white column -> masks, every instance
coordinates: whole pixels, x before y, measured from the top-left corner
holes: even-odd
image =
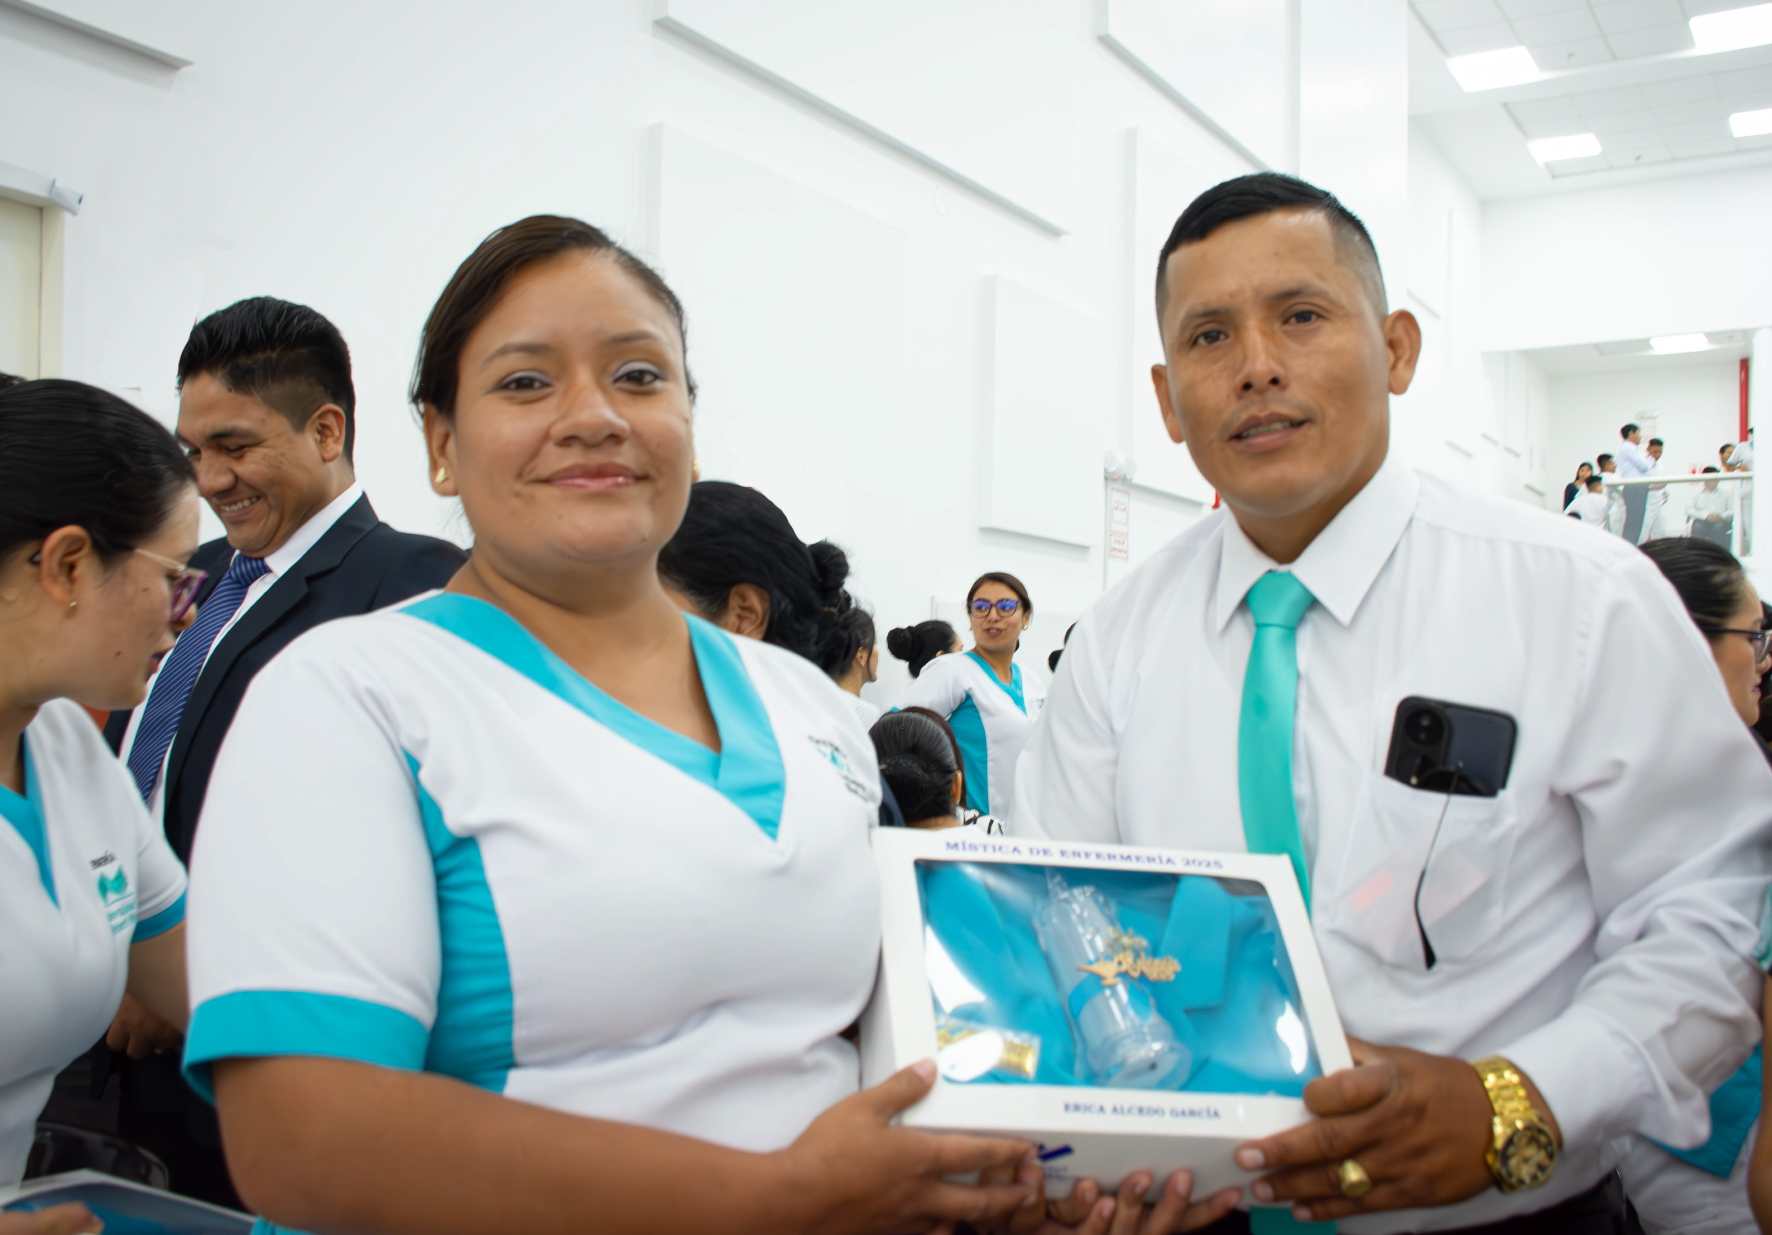
[[[1765,468],[1757,456],[1753,462],[1755,495],[1752,505],[1753,553],[1749,561],[1750,574],[1762,596],[1772,596],[1772,535],[1772,485],[1766,494],[1758,494],[1758,477]],[[1761,327],[1753,333],[1749,373],[1749,425],[1756,430],[1761,423],[1772,427],[1772,327]]]

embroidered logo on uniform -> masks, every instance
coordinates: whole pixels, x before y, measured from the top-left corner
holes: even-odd
[[[108,865],[114,864],[117,860],[114,854],[108,850],[99,857],[89,861],[90,868],[96,870]]]
[[[132,927],[136,920],[136,897],[130,886],[125,872],[120,866],[110,874],[100,873],[97,878],[96,885],[107,915],[107,920],[114,936]]]
[[[824,758],[837,773],[848,790],[856,796],[865,800],[871,797],[869,786],[853,774],[849,761],[845,753],[836,743],[820,738],[809,736],[808,741]]]

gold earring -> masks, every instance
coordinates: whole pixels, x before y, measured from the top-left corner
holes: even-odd
[[[440,466],[435,475],[435,483],[440,484],[444,483],[449,477],[449,473],[446,466]]]

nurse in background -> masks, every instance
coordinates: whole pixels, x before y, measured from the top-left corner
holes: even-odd
[[[911,626],[890,629],[887,636],[887,648],[894,658],[906,662],[911,678],[916,679],[930,662],[942,656],[960,653],[964,646],[950,624],[938,619],[931,619]]]
[[[199,505],[191,467],[173,437],[151,417],[105,391],[70,381],[32,381],[0,390],[0,942],[0,1187],[20,1181],[38,1118],[57,1072],[107,1032],[126,989],[154,1014],[181,1030],[185,1024],[184,873],[92,719],[75,699],[100,708],[130,708],[141,702],[155,668],[193,618],[191,602],[204,577],[184,566],[198,544]],[[26,1235],[99,1230],[99,1223],[77,1205],[31,1214],[0,1215],[0,1233]],[[171,1044],[137,1040],[120,1026],[111,1044],[139,1055]]]
[[[852,645],[841,672],[833,675],[837,685],[851,697],[851,706],[864,727],[870,726],[880,717],[881,709],[861,697],[861,688],[878,680],[879,652],[875,625],[870,614],[858,606],[845,612],[841,620],[846,650]]]
[[[974,647],[962,655],[947,656],[926,665],[900,702],[902,707],[923,706],[946,718],[960,741],[967,773],[966,806],[981,813],[1012,821],[1012,801],[1016,763],[1044,700],[1044,689],[1038,682],[1026,681],[1012,658],[1031,620],[1033,607],[1024,585],[1013,575],[995,571],[981,576],[968,591],[967,607]]]
[[[872,746],[827,676],[801,657],[682,612],[660,581],[659,557],[690,501],[692,395],[679,301],[650,268],[577,219],[541,215],[493,232],[454,274],[425,325],[411,394],[423,411],[433,489],[459,498],[474,535],[471,559],[444,591],[309,631],[261,673],[240,710],[212,777],[194,858],[188,1077],[216,1097],[229,1164],[242,1195],[272,1222],[318,1231],[878,1232],[1040,1219],[1039,1170],[1025,1141],[927,1134],[889,1124],[933,1082],[928,1061],[858,1094],[856,1050],[843,1038],[872,992],[879,945],[877,879],[868,844],[880,797]],[[1151,1215],[1187,1219],[1184,1188]],[[970,1187],[947,1179],[982,1169],[996,1182]],[[1084,1230],[1107,1231],[1101,1200]]]

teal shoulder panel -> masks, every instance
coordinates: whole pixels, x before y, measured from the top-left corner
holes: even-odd
[[[948,719],[961,748],[964,765],[966,806],[986,814],[990,813],[989,747],[983,720],[969,693]]]

